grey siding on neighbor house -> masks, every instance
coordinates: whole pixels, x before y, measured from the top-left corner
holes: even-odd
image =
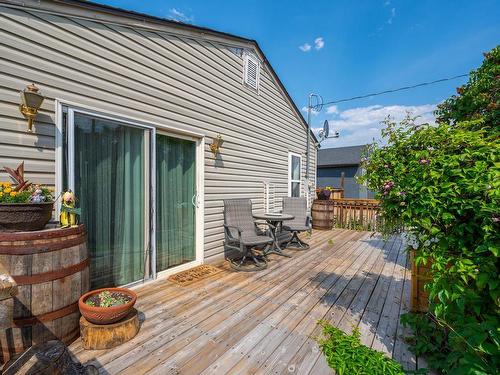
[[[358,184],[355,178],[357,176],[361,173],[361,168],[358,166],[338,166],[336,167],[319,167],[317,170],[317,186],[322,187],[329,186],[339,188],[341,185],[341,177],[344,172],[344,198],[350,198],[373,199],[375,194],[371,191]]]
[[[344,186],[344,196],[347,198],[359,198],[359,187],[353,178],[357,175],[358,169],[357,165],[350,167],[338,167],[322,168],[318,168],[317,173],[317,185],[321,187],[331,186],[332,187],[340,188],[341,184],[341,175],[343,171],[345,173]]]
[[[26,174],[31,181],[54,185],[55,181],[55,98],[142,120],[206,135],[205,158],[205,258],[222,253],[223,230],[222,199],[236,197],[254,198],[255,208],[262,209],[263,179],[275,182],[278,196],[286,196],[288,187],[288,152],[300,153],[305,166],[306,139],[304,126],[266,65],[261,71],[260,89],[258,93],[242,85],[242,59],[229,51],[228,46],[251,48],[251,44],[229,39],[203,37],[202,33],[178,30],[174,27],[152,28],[128,27],[135,22],[114,16],[115,24],[96,21],[91,18],[105,18],[80,8],[75,10],[67,5],[50,2],[27,1],[23,4],[50,9],[47,13],[25,7],[11,7],[0,3],[0,166],[15,166],[19,160],[25,160]],[[46,97],[37,119],[34,133],[26,134],[26,123],[18,111],[19,93],[29,82],[35,82]],[[220,158],[216,163],[208,145],[219,132],[225,141]],[[313,177],[316,169],[316,150],[312,141],[310,169]],[[71,11],[87,18],[66,15]],[[0,179],[5,179],[5,174],[0,174]]]

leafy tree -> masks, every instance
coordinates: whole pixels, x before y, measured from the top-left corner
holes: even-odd
[[[500,46],[497,46],[488,53],[484,53],[485,59],[481,67],[471,72],[468,83],[458,88],[457,93],[439,105],[436,114],[439,122],[450,123],[454,123],[471,120],[482,119],[482,122],[474,126],[474,130],[479,128],[491,130],[498,136],[499,131],[500,111]]]
[[[472,73],[469,82],[458,90],[459,94],[445,101],[438,110],[439,124],[415,126],[415,119],[409,116],[399,124],[387,118],[383,134],[388,142],[386,146],[375,144],[368,146],[363,163],[367,173],[360,179],[378,194],[389,233],[405,228],[408,245],[415,250],[416,263],[431,264],[432,278],[426,285],[430,301],[429,314],[424,317],[406,317],[404,322],[418,331],[412,348],[420,355],[428,355],[428,364],[446,374],[496,374],[500,364],[500,283],[499,279],[500,233],[500,145],[498,107],[498,88],[500,49],[497,47],[487,55],[482,67]]]

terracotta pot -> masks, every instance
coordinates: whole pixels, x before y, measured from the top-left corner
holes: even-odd
[[[49,202],[47,203],[0,203],[0,231],[29,231],[42,230],[50,220],[52,216],[53,206],[53,202]]]
[[[114,323],[125,317],[133,307],[137,299],[136,293],[126,288],[103,288],[101,289],[93,290],[81,296],[78,303],[81,314],[91,323],[104,325]],[[100,307],[90,306],[85,303],[86,300],[93,295],[103,292],[101,291],[118,292],[128,295],[132,298],[128,303],[110,307]]]

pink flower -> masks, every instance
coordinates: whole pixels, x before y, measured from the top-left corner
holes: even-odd
[[[418,162],[423,165],[431,163],[430,162],[430,160],[426,159],[422,159]]]
[[[389,192],[394,186],[394,182],[390,181],[386,182],[383,186],[383,190],[386,192]]]

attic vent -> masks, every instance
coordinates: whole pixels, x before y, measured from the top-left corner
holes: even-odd
[[[259,86],[260,66],[259,61],[256,56],[252,55],[253,54],[246,53],[244,57],[244,83],[248,86],[258,91]]]

